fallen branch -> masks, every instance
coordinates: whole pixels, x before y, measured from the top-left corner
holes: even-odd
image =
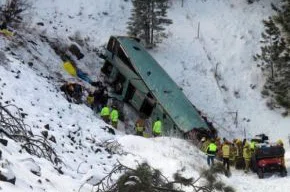
[[[48,160],[54,164],[57,164],[62,162],[51,145],[47,139],[42,136],[34,135],[28,125],[24,123],[23,117],[21,115],[20,108],[14,105],[10,105],[2,106],[0,103],[0,132],[9,138],[17,142],[20,142],[23,149],[25,149],[29,154],[34,155],[41,158],[42,157]],[[17,111],[13,115],[11,110]]]

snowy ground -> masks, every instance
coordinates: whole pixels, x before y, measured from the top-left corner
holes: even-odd
[[[16,185],[0,182],[3,191],[78,191],[79,187],[89,178],[91,185],[106,174],[118,160],[129,166],[135,166],[137,162],[147,161],[152,166],[161,170],[170,179],[172,174],[184,167],[183,175],[196,178],[200,169],[206,166],[206,156],[185,141],[171,138],[148,139],[126,135],[119,131],[115,137],[100,128],[106,125],[85,105],[77,105],[68,103],[58,90],[62,79],[73,79],[62,70],[61,60],[39,34],[46,36],[51,40],[58,39],[65,45],[73,42],[68,38],[80,34],[87,44],[83,50],[86,57],[76,63],[96,81],[99,77],[98,71],[102,64],[92,49],[105,45],[110,35],[126,35],[126,21],[130,15],[131,1],[118,0],[80,1],[72,0],[68,9],[67,1],[57,0],[51,1],[37,0],[33,3],[35,9],[28,15],[30,20],[28,27],[29,32],[18,32],[18,38],[23,38],[27,44],[8,51],[5,47],[18,44],[16,39],[8,40],[0,36],[0,79],[1,104],[7,101],[20,107],[29,115],[24,120],[33,130],[34,134],[40,134],[46,124],[50,125],[49,135],[55,135],[57,142],[52,144],[65,163],[62,167],[63,175],[59,174],[47,160],[36,158],[24,153],[19,153],[20,145],[9,140],[8,147],[0,146],[4,160],[10,163],[10,168],[17,178]],[[260,21],[272,13],[269,0],[260,1],[249,6],[244,1],[224,0],[207,1],[199,0],[184,0],[184,7],[181,7],[181,1],[172,1],[172,6],[169,11],[169,15],[173,20],[173,25],[169,26],[169,38],[151,53],[184,90],[186,94],[193,103],[218,125],[221,135],[231,138],[236,137],[243,138],[245,128],[248,138],[260,132],[268,134],[271,139],[282,138],[287,145],[286,166],[290,164],[290,156],[288,146],[288,133],[289,117],[283,118],[279,112],[269,111],[260,95],[263,79],[259,70],[252,59],[252,55],[259,51],[259,40],[263,27]],[[281,178],[275,174],[260,181],[254,173],[246,175],[242,172],[234,170],[231,178],[221,177],[227,184],[233,185],[238,191],[290,191],[290,177]],[[129,155],[111,155],[97,144],[108,139],[116,139],[123,146],[121,150],[128,151]],[[218,82],[214,79],[214,72],[218,63],[217,73],[222,79]],[[234,117],[232,113],[238,111],[238,126],[234,125]],[[34,175],[29,171],[41,168],[41,176]],[[93,187],[87,183],[80,191],[89,191]],[[200,22],[200,33],[197,39],[197,28]],[[76,143],[72,142],[68,135],[75,137]],[[29,67],[27,62],[33,62],[33,66]],[[37,25],[38,22],[43,22],[44,26]],[[95,138],[96,142],[87,139]],[[15,78],[19,70],[19,78]],[[96,153],[97,148],[102,151]],[[221,87],[226,87],[227,91]]]

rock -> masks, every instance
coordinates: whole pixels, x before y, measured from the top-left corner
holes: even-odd
[[[5,146],[7,146],[8,142],[8,140],[4,139],[0,139],[0,143]]]
[[[55,168],[58,172],[59,174],[63,175],[64,173],[61,169],[63,168],[61,167],[57,168],[56,166]]]
[[[44,125],[44,128],[48,130],[50,130],[49,124],[45,124],[47,125]]]
[[[78,60],[82,59],[84,56],[83,52],[82,54],[79,48],[76,44],[71,44],[69,48],[69,50],[72,54],[76,56]]]
[[[21,117],[24,118],[29,114],[26,113],[20,113]]]
[[[102,127],[102,129],[109,133],[113,135],[115,135],[115,130],[112,128],[108,126],[104,126],[106,127]]]
[[[42,131],[41,133],[46,139],[48,136],[48,131]]]
[[[101,152],[103,151],[99,148],[95,150],[95,153]]]
[[[55,137],[53,135],[48,139],[51,141],[55,143],[57,143]]]
[[[33,62],[28,62],[28,66],[31,67],[33,66]]]
[[[32,174],[33,173],[34,175],[41,176],[41,173],[33,170],[30,170]]]
[[[29,158],[24,160],[24,164],[27,169],[29,169],[29,171],[35,175],[39,176],[40,178],[41,174],[41,167],[37,164],[33,158]]]
[[[14,174],[10,168],[8,164],[10,162],[5,163],[7,162],[1,162],[0,171],[0,181],[3,181],[8,182],[14,185],[15,185],[16,179],[15,175]]]
[[[37,25],[42,26],[44,26],[44,23],[42,22],[38,22]]]

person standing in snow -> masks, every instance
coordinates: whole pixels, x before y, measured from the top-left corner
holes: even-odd
[[[91,91],[89,91],[87,96],[86,101],[87,105],[92,109],[93,109],[93,105],[94,99],[93,92]]]
[[[224,141],[222,148],[222,150],[223,164],[226,168],[228,172],[230,168],[229,162],[230,152],[230,145],[228,141]]]
[[[216,145],[218,150],[217,151],[216,157],[218,160],[222,160],[223,159],[222,156],[222,146],[221,139],[222,138],[218,137],[215,139],[215,143]]]
[[[107,123],[111,122],[110,121],[110,110],[108,106],[104,106],[101,111],[100,115],[103,120]]]
[[[229,159],[230,165],[235,166],[235,162],[237,157],[237,149],[234,143],[230,143],[230,152]]]
[[[143,134],[145,130],[145,123],[144,119],[140,117],[137,121],[136,120],[135,127],[136,135],[141,136],[143,136]]]
[[[153,136],[156,137],[161,136],[162,128],[162,123],[158,117],[157,116],[156,120],[153,125]]]
[[[216,143],[215,145],[215,140],[213,139],[211,139],[210,143],[207,148],[206,151],[208,157],[207,158],[207,162],[209,166],[214,165],[214,159],[218,150]]]
[[[207,147],[208,147],[210,143],[210,139],[205,137],[202,138],[203,141],[201,142],[203,142],[201,148],[201,150],[205,153],[206,153]]]
[[[243,148],[243,156],[245,164],[245,167],[244,172],[247,173],[249,172],[250,163],[251,159],[251,151],[250,146],[248,142],[245,142],[245,144]]]
[[[93,85],[96,87],[96,88],[93,94],[94,96],[94,100],[93,105],[94,111],[95,109],[97,113],[100,112],[102,107],[103,107],[102,102],[102,98],[104,94],[105,90],[105,88],[102,83],[101,81],[97,81],[99,82],[95,82],[97,83]]]
[[[119,113],[116,106],[114,104],[112,107],[112,110],[110,114],[110,118],[112,126],[117,129],[119,114]]]
[[[100,102],[102,107],[106,106],[108,102],[109,96],[106,88],[105,87],[104,92],[101,98],[100,97]]]

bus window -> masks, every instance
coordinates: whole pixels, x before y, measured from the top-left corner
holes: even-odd
[[[156,103],[151,93],[148,93],[142,104],[141,109],[140,107],[140,112],[143,113],[147,116],[151,116],[151,114],[156,104]]]
[[[117,53],[117,55],[123,63],[136,73],[135,70],[132,65],[129,58],[128,57],[126,53],[122,47],[123,46],[119,46]]]
[[[124,83],[126,79],[125,76],[124,76],[120,73],[118,73],[116,77],[116,79],[113,83],[114,87],[114,92],[117,94],[121,95],[123,91]]]
[[[108,78],[112,72],[113,68],[112,64],[109,62],[107,60],[101,69],[102,73],[103,72]]]

